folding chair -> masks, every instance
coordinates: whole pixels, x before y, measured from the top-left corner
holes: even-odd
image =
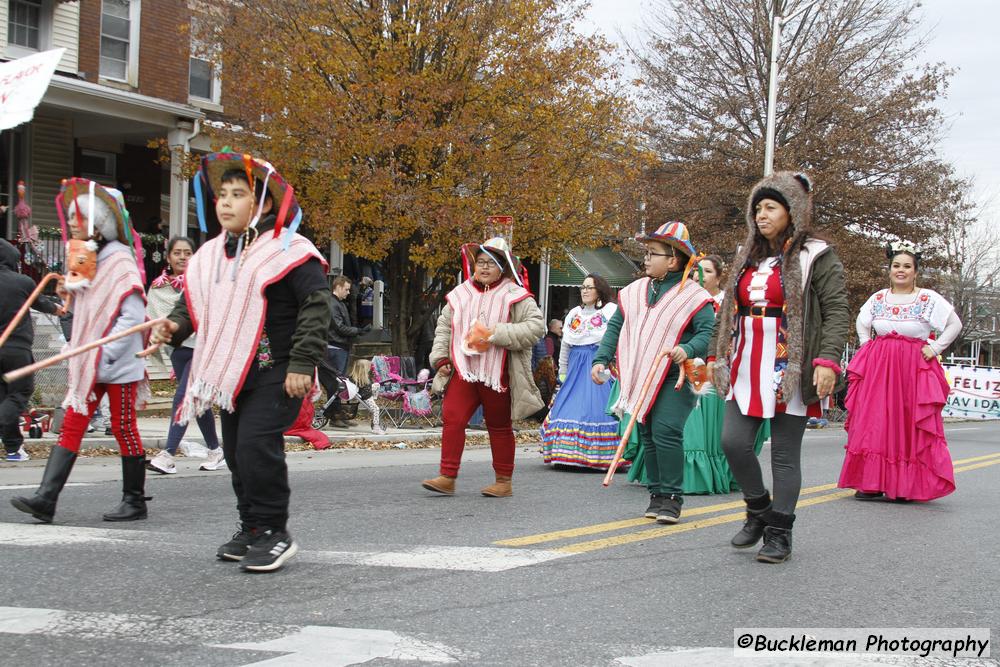
[[[402,385],[403,378],[399,374],[399,358],[380,355],[372,358],[372,366],[373,382],[378,385],[377,391],[373,391],[376,402],[383,415],[394,428],[398,428],[403,420],[403,399],[406,393]]]

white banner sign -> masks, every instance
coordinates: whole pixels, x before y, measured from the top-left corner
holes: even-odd
[[[5,63],[0,63],[0,130],[12,128],[33,119],[34,110],[38,105],[47,89],[56,67],[64,52],[64,47],[43,52]]]
[[[951,390],[943,411],[943,416],[977,419],[1000,419],[1000,368],[965,366],[967,365],[944,365],[943,368]]]

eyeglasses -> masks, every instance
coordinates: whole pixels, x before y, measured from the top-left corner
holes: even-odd
[[[648,259],[652,257],[673,257],[674,255],[670,253],[659,253],[648,251],[644,252],[644,259]]]
[[[489,268],[497,266],[494,262],[488,260],[484,260],[482,261],[476,261],[474,265],[478,268]]]
[[[595,286],[582,285],[578,288],[582,291],[596,290]]]

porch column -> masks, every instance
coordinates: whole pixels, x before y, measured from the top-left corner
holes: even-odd
[[[187,236],[188,228],[189,188],[189,180],[183,176],[181,156],[189,152],[189,146],[188,142],[193,130],[193,123],[186,121],[179,121],[176,128],[168,132],[167,139],[171,151],[170,172],[170,186],[169,199],[170,203],[169,224],[170,236],[176,235]]]
[[[338,242],[330,240],[329,250],[329,271],[328,275],[333,276],[339,275],[343,273],[343,258],[344,254],[342,248]]]
[[[549,299],[549,289],[550,267],[549,261],[550,257],[549,252],[545,250],[539,264],[538,304],[540,308],[547,331]]]

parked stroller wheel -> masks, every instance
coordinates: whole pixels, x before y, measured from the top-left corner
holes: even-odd
[[[42,438],[43,434],[42,429],[40,425],[34,424],[29,427],[29,431],[28,433],[30,438],[37,439]]]

